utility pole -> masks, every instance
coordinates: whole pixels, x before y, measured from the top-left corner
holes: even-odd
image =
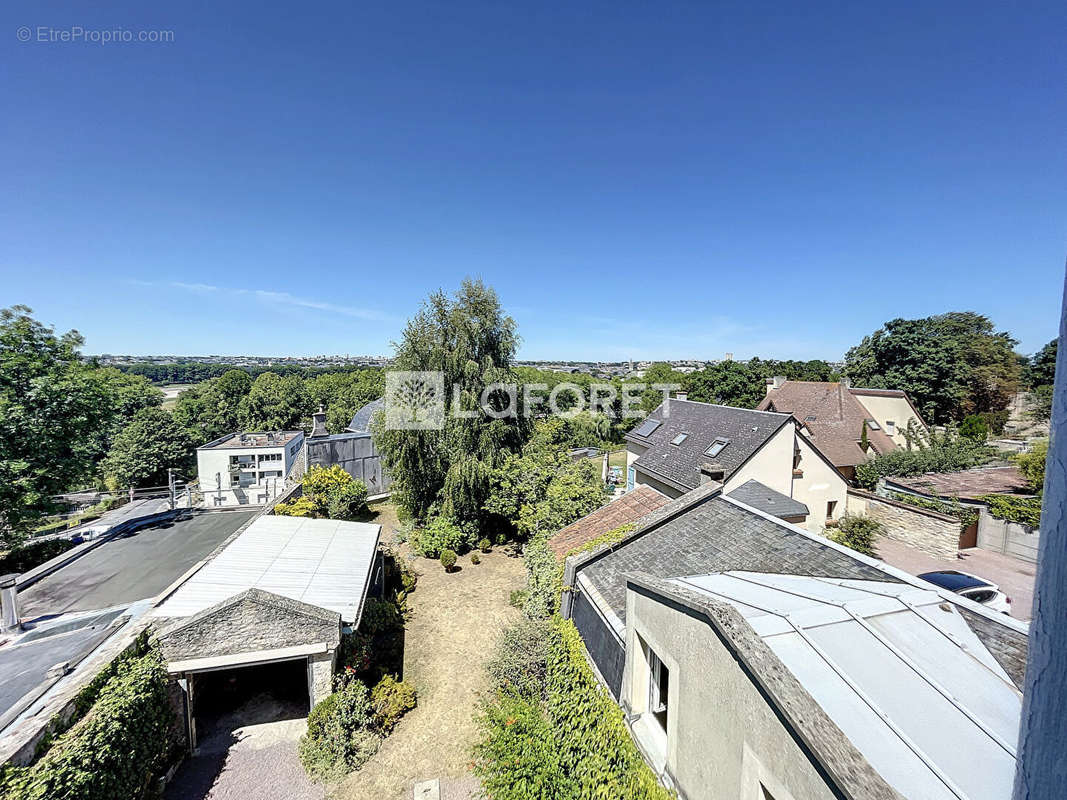
[[[168,480],[169,502],[170,510],[174,510],[176,507],[176,491],[174,473],[173,469],[168,468]]]
[[[1047,458],[1040,529],[1040,539],[1029,647],[1013,800],[1044,800],[1062,796],[1067,780],[1067,760],[1064,756],[1064,744],[1067,740],[1067,426],[1067,357],[1060,356],[1056,365],[1050,444]],[[1061,354],[1067,344],[1067,284],[1065,280],[1064,306],[1061,315],[1059,339]]]

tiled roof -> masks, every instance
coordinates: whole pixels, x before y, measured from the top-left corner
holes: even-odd
[[[561,560],[569,552],[618,527],[635,522],[669,502],[669,498],[647,485],[640,485],[633,490],[605,505],[583,518],[562,529],[551,537],[548,542],[549,547]]]
[[[786,496],[772,489],[753,479],[730,492],[728,496],[766,513],[783,519],[801,516],[807,516],[810,512],[806,505],[792,498]]]
[[[748,510],[723,495],[714,495],[580,568],[578,573],[590,581],[620,621],[625,619],[625,573],[642,572],[661,578],[738,570],[805,575],[821,577],[887,580],[886,573],[787,525]]]
[[[887,477],[887,483],[925,494],[946,497],[956,497],[964,499],[974,499],[985,494],[1007,494],[1032,495],[1033,491],[1020,470],[1014,466],[1000,466],[975,469],[944,473],[928,473],[912,477]]]
[[[839,382],[786,381],[779,388],[771,390],[757,408],[763,410],[773,410],[791,414],[811,432],[810,440],[837,467],[854,466],[864,462],[869,457],[859,445],[864,422],[872,417],[855,397],[853,392],[869,390],[850,390]],[[896,444],[884,431],[868,429],[868,441],[875,454],[889,452],[896,449]]]
[[[683,489],[693,489],[700,485],[700,469],[703,464],[712,462],[722,466],[727,479],[782,427],[790,422],[789,415],[688,401],[670,400],[669,404],[662,404],[647,418],[663,421],[648,437],[637,436],[636,429],[627,435],[627,441],[649,447],[634,463],[635,467],[655,477],[661,477]],[[704,453],[719,436],[728,439],[730,443],[714,458]],[[682,434],[686,434],[684,441],[677,445],[671,443]]]

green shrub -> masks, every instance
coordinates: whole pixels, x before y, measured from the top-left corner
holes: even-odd
[[[0,574],[19,573],[28,571],[65,552],[75,546],[69,539],[60,538],[37,542],[31,542],[10,550],[0,558]]]
[[[477,552],[473,552],[470,557],[471,564],[476,565],[480,564],[480,558]]]
[[[964,418],[960,424],[958,432],[960,436],[969,439],[979,442],[985,442],[989,433],[989,425],[981,415],[973,414]]]
[[[404,622],[402,613],[395,603],[384,600],[372,600],[367,600],[360,623],[360,632],[369,636],[373,636],[403,627]]]
[[[464,549],[468,541],[468,537],[459,526],[446,517],[442,516],[436,516],[424,528],[416,529],[411,533],[410,542],[414,550],[421,555],[428,558],[436,558],[445,550],[459,551]]]
[[[385,675],[372,691],[371,696],[376,726],[384,734],[391,732],[402,716],[416,707],[416,690],[411,684],[396,680],[394,675]]]
[[[931,433],[926,442],[919,440],[916,449],[898,449],[880,455],[856,466],[856,482],[864,488],[873,489],[881,478],[891,476],[912,476],[930,472],[950,472],[971,468],[986,463],[994,457],[994,449],[981,442],[947,432],[942,437]]]
[[[638,751],[624,723],[622,712],[594,677],[575,626],[555,615],[550,621],[527,624],[544,626],[546,656],[545,700],[506,689],[497,692],[478,720],[483,736],[475,748],[474,772],[481,778],[488,800],[585,800],[595,798],[626,798],[630,800],[668,800],[673,794],[659,785]]]
[[[509,605],[512,607],[521,609],[525,604],[528,594],[527,590],[523,589],[518,589],[516,590],[512,590],[509,595]]]
[[[81,719],[54,740],[47,751],[33,766],[8,768],[0,777],[0,794],[7,800],[43,800],[47,798],[77,798],[81,800],[112,800],[116,798],[143,798],[149,795],[153,781],[165,769],[177,721],[169,702],[167,672],[158,649],[150,648],[141,656],[117,659],[121,668],[105,670],[107,678],[102,685],[91,685],[93,700]]]
[[[374,710],[368,689],[360,680],[347,676],[340,676],[337,691],[320,701],[309,714],[307,732],[300,740],[299,753],[302,764],[310,777],[317,781],[330,781],[339,779],[349,772],[359,769],[379,749],[380,737],[374,728]]]
[[[279,503],[274,506],[274,515],[298,517],[317,518],[320,516],[320,508],[311,498],[305,497],[300,497],[288,503]]]
[[[828,535],[831,540],[870,557],[875,555],[873,544],[876,537],[884,532],[884,528],[878,521],[866,516],[846,513],[840,518],[837,528]]]
[[[440,562],[446,571],[450,572],[455,566],[457,559],[457,554],[452,550],[446,549],[441,552],[440,558]]]
[[[1042,501],[1040,497],[1032,498],[1016,497],[1008,495],[984,495],[977,498],[987,505],[992,516],[996,518],[1018,523],[1032,527],[1040,527]]]
[[[522,619],[504,630],[497,642],[486,666],[492,689],[498,691],[507,691],[528,698],[543,698],[547,666],[550,623],[546,620]]]
[[[543,533],[534,537],[524,548],[523,557],[527,572],[527,594],[522,607],[524,614],[531,619],[546,619],[558,610],[561,590],[561,574],[559,565],[553,552],[548,545],[548,536]]]
[[[487,538],[483,538],[478,541],[477,546],[483,553],[487,553],[491,552],[491,541]]]
[[[1032,490],[1038,494],[1043,493],[1043,488],[1049,443],[1048,439],[1043,439],[1034,443],[1030,452],[1015,455],[1013,459],[1027,480]]]
[[[362,481],[354,480],[336,487],[327,496],[327,509],[330,519],[351,520],[367,512],[367,502],[368,490],[366,484]]]

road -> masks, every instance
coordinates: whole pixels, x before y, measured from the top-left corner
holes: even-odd
[[[206,556],[259,510],[197,512],[171,523],[165,523],[142,529],[103,544],[60,570],[19,593],[23,619],[28,621],[40,616],[106,608],[154,596],[166,588],[192,566]]]

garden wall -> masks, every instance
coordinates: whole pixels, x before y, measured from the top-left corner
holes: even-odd
[[[993,517],[984,506],[979,509],[978,536],[978,547],[1007,555],[1032,563],[1036,563],[1040,536],[1039,529],[1018,523]]]
[[[884,538],[900,542],[936,558],[948,560],[957,558],[960,534],[960,522],[954,517],[909,505],[857,489],[849,489],[847,506],[849,513],[863,513],[882,524],[885,529]]]

